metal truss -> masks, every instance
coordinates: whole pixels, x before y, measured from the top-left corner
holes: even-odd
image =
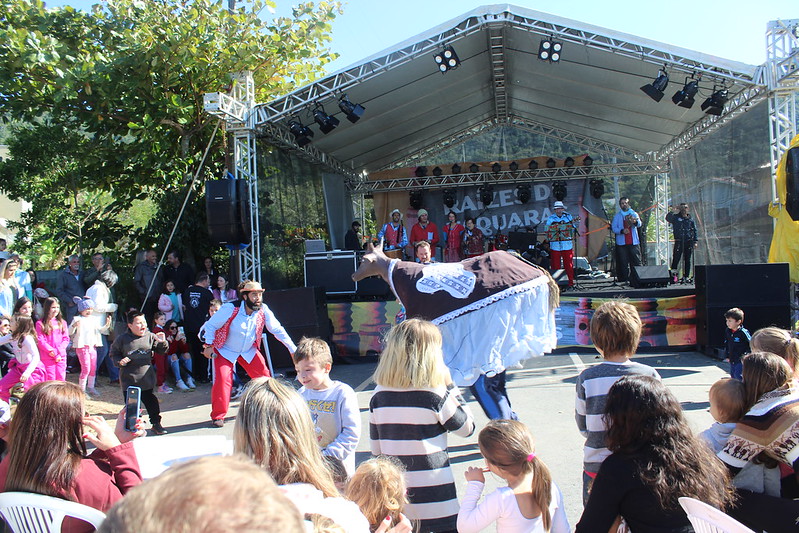
[[[655,155],[655,160],[665,160],[677,152],[688,149],[705,137],[717,130],[767,97],[766,86],[752,86],[739,93],[729,100],[722,116],[707,115],[702,119],[690,126],[661,148]]]
[[[769,94],[770,138],[770,160],[773,176],[776,176],[776,169],[783,154],[789,149],[792,138],[797,134],[799,114],[797,112],[797,97],[799,97],[799,41],[799,19],[783,21],[771,21],[768,25],[766,35]],[[776,197],[776,182],[772,179],[772,197]]]
[[[592,178],[601,178],[613,176],[642,175],[653,175],[666,173],[670,170],[668,163],[649,162],[599,164],[589,166],[582,166],[510,171],[504,170],[497,172],[483,172],[419,177],[397,178],[383,180],[348,182],[352,194],[363,194],[391,190],[438,189],[464,187],[488,184],[512,184],[529,183],[535,181],[547,181],[555,179]]]
[[[669,229],[665,217],[668,211],[669,191],[669,178],[667,173],[659,173],[654,176],[655,181],[654,190],[655,210],[654,208],[655,224],[655,265],[670,265]]]
[[[505,51],[504,24],[489,24],[487,30],[489,57],[491,65],[492,83],[496,119],[501,120],[507,119],[508,113],[508,102],[506,85],[505,66]]]
[[[498,28],[516,27],[537,34],[555,36],[562,40],[636,59],[687,73],[702,73],[717,79],[724,79],[751,86],[754,82],[751,74],[696,60],[621,39],[559,24],[535,19],[505,11],[501,13],[486,13],[471,16],[450,29],[425,38],[418,42],[325,78],[298,89],[283,97],[255,108],[255,124],[259,125],[280,120],[297,112],[310,105],[332,97],[359,83],[375,77],[382,73],[407,63],[418,57],[430,54],[442,46],[482,30],[488,26],[490,40],[491,32]]]
[[[352,168],[339,161],[325,152],[319,149],[311,143],[301,148],[297,146],[294,136],[281,124],[265,123],[257,126],[257,130],[259,137],[266,138],[269,142],[277,147],[293,152],[303,159],[312,163],[321,165],[332,172],[346,177],[350,179],[360,179],[360,175]]]

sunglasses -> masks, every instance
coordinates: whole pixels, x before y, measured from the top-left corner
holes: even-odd
[[[178,330],[178,327],[176,326],[172,326],[167,329],[171,330]]]

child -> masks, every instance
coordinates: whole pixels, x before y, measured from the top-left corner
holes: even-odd
[[[110,350],[110,355],[115,364],[120,368],[120,383],[127,402],[127,386],[137,386],[141,388],[141,400],[148,412],[152,426],[152,430],[155,435],[162,435],[168,433],[161,424],[160,407],[159,401],[153,392],[156,382],[156,377],[152,367],[152,355],[154,351],[162,354],[166,352],[168,345],[163,331],[155,334],[148,331],[147,323],[143,314],[138,311],[130,311],[127,316],[128,331],[117,337]]]
[[[192,367],[192,360],[185,336],[180,330],[177,323],[174,319],[170,319],[165,323],[164,332],[169,345],[166,355],[167,360],[175,377],[176,383],[176,388],[182,391],[188,391],[197,388],[191,375]],[[181,362],[184,368],[185,382],[181,374]]]
[[[356,503],[370,524],[370,531],[374,532],[383,522],[386,518],[390,518],[392,524],[398,524],[403,520],[402,510],[407,503],[406,486],[404,478],[404,469],[399,462],[389,456],[381,456],[365,461],[359,465],[347,486],[346,495],[347,499]]]
[[[752,336],[750,342],[750,346],[753,351],[764,351],[776,354],[784,359],[790,366],[794,374],[794,382],[799,374],[799,339],[786,330],[772,326],[758,329]]]
[[[171,394],[174,390],[166,384],[166,379],[167,367],[165,354],[154,352],[153,359],[156,369],[156,389],[158,393],[167,394]],[[161,311],[156,311],[153,315],[153,324],[152,333],[165,332],[165,327],[167,319],[165,313]]]
[[[463,437],[469,437],[474,432],[474,421],[471,413],[454,384],[443,359],[441,333],[435,325],[425,320],[409,319],[393,327],[386,336],[384,349],[374,375],[377,386],[370,401],[370,433],[372,455],[386,454],[398,458],[408,471],[406,475],[409,503],[406,507],[406,515],[412,520],[418,520],[420,532],[455,530],[459,506],[456,496],[454,480],[447,451],[447,433],[452,432]]]
[[[645,375],[660,379],[659,375],[653,368],[630,361],[638,346],[642,328],[642,323],[634,306],[621,301],[614,300],[603,303],[595,312],[590,323],[590,333],[593,344],[605,361],[600,364],[586,369],[578,377],[576,387],[575,417],[579,431],[586,439],[584,450],[583,503],[587,502],[592,482],[599,470],[601,463],[611,454],[605,445],[606,424],[603,419],[605,399],[610,388],[617,380],[626,375],[635,374]]]
[[[476,467],[469,467],[465,473],[468,484],[458,517],[458,532],[463,533],[478,532],[495,523],[497,531],[511,531],[569,533],[570,529],[566,516],[561,492],[552,481],[549,469],[535,453],[532,435],[523,423],[513,420],[491,420],[480,433],[478,439],[480,450],[486,461],[487,471],[497,475],[508,482],[508,486],[499,488],[477,504],[485,484],[484,470]]]
[[[0,344],[11,343],[15,358],[8,363],[8,372],[0,381],[0,399],[6,402],[9,401],[11,389],[18,383],[22,384],[23,390],[27,390],[34,385],[47,380],[46,372],[41,362],[39,351],[36,345],[34,324],[30,317],[20,316],[17,320],[13,332],[0,338]]]
[[[77,296],[73,298],[77,307],[77,313],[68,329],[79,360],[81,369],[79,380],[80,389],[93,398],[101,395],[95,390],[97,347],[103,345],[102,335],[109,333],[111,319],[109,315],[105,324],[99,324],[96,317],[92,315],[95,304],[90,298]]]
[[[324,455],[328,455],[338,458],[343,462],[348,475],[352,475],[355,470],[355,450],[359,442],[361,430],[360,412],[356,395],[352,388],[343,382],[331,380],[329,373],[332,367],[332,356],[328,344],[320,338],[301,338],[293,358],[298,380],[302,386],[298,391],[308,404],[316,432],[317,441]]]
[[[723,378],[713,384],[709,392],[710,412],[716,422],[698,436],[717,454],[723,450],[738,422],[746,412],[746,396],[744,383],[736,379]],[[749,490],[755,493],[779,497],[781,492],[780,472],[778,468],[767,468],[765,464],[750,462],[733,478],[733,483],[737,488]]]
[[[730,365],[730,376],[735,379],[742,380],[742,364],[741,360],[742,356],[750,352],[750,344],[751,336],[748,330],[742,327],[742,323],[744,319],[744,314],[742,310],[738,308],[731,308],[724,314],[727,328],[725,334],[725,360],[729,361]]]
[[[58,380],[62,381],[66,380],[67,348],[70,342],[67,323],[62,317],[59,300],[53,297],[49,297],[45,301],[42,315],[40,320],[36,322],[35,328],[38,347],[42,363],[46,372],[47,380]]]

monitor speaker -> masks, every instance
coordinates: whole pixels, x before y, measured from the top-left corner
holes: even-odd
[[[250,224],[249,194],[246,180],[235,179],[206,180],[206,213],[210,240],[213,244],[220,245],[249,244],[251,239]]]
[[[283,326],[296,345],[302,337],[318,337],[326,341],[330,341],[331,335],[330,321],[328,317],[326,297],[323,287],[305,287],[301,288],[264,292],[264,302]],[[285,346],[265,330],[268,338],[268,344],[274,368],[293,368],[293,362],[291,356]]]
[[[669,285],[670,277],[667,265],[648,265],[644,266],[633,266],[632,273],[630,282],[632,287],[637,288],[644,288]]]

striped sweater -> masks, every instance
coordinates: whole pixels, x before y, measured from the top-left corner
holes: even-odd
[[[447,449],[447,433],[451,432],[466,438],[474,432],[474,420],[456,387],[413,390],[377,386],[370,401],[370,437],[372,454],[395,456],[404,466],[409,502],[404,512],[409,518],[418,522],[420,532],[455,530],[459,508],[453,474],[450,467]]]
[[[789,466],[794,466],[799,458],[799,390],[795,384],[788,388],[775,390],[764,394],[736,425],[725,447],[718,455],[725,462],[733,467],[742,468],[760,453],[764,451],[770,456]]]
[[[602,463],[610,454],[605,444],[606,427],[603,418],[607,394],[613,384],[624,376],[633,374],[650,376],[660,380],[659,374],[654,368],[628,360],[623,363],[619,363],[606,361],[598,365],[588,368],[581,373],[577,380],[576,389],[575,417],[579,431],[586,439],[584,450],[584,470],[589,473],[597,473]]]

